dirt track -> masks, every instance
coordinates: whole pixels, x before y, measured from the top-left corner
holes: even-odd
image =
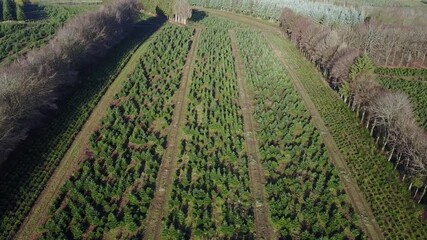
[[[284,56],[286,53],[286,49],[280,48],[272,42],[271,38],[281,38],[282,41],[287,41],[278,27],[273,24],[260,20],[238,14],[216,10],[204,9],[203,10],[217,16],[240,22],[260,30],[278,58],[288,71],[296,89],[303,99],[305,106],[312,116],[314,125],[321,134],[322,141],[325,143],[328,151],[329,158],[334,165],[340,172],[339,176],[351,203],[356,212],[361,217],[361,226],[364,230],[369,238],[370,239],[384,239],[381,229],[376,221],[371,208],[369,204],[353,178],[344,158],[338,148],[330,132],[325,123],[318,113],[318,111],[297,75],[294,68],[289,64]],[[326,85],[326,80],[322,82]]]
[[[313,122],[315,126],[321,134],[322,139],[328,151],[329,158],[334,165],[340,172],[339,176],[349,198],[356,212],[361,216],[362,226],[370,239],[384,239],[384,238],[378,224],[375,219],[369,204],[361,193],[361,191],[355,181],[351,177],[350,169],[349,169],[334,140],[329,130],[326,126],[318,111],[315,106],[292,67],[283,56],[283,52],[274,44],[270,40],[269,44],[281,62],[287,69],[296,89],[303,98],[304,104],[311,114]]]
[[[257,131],[256,125],[253,116],[253,105],[250,103],[254,102],[246,89],[245,72],[240,56],[240,49],[239,49],[234,31],[230,30],[229,34],[230,34],[232,45],[232,49],[237,76],[237,81],[243,118],[245,135],[245,148],[249,161],[248,160],[249,165],[250,189],[254,202],[256,237],[258,239],[276,239],[270,218],[268,203],[265,196],[265,187],[264,189],[265,180],[262,166],[259,155],[259,148],[256,135]]]
[[[150,38],[145,41],[134,53],[120,73],[113,82],[92,112],[90,116],[75,139],[52,176],[49,180],[45,188],[39,196],[15,237],[15,239],[21,239],[25,240],[37,238],[39,228],[46,220],[48,216],[49,208],[53,203],[61,188],[69,178],[78,168],[79,161],[83,158],[86,152],[86,147],[92,134],[98,127],[103,117],[106,116],[109,104],[113,101],[115,94],[121,90],[122,83],[127,80],[129,75],[134,71],[139,63],[139,60],[145,52],[147,47],[156,34],[153,34]]]
[[[201,33],[201,28],[196,28],[196,32],[192,40],[192,45],[188,55],[186,63],[184,67],[182,80],[180,88],[177,93],[176,104],[172,118],[172,126],[167,138],[167,147],[164,153],[157,179],[156,187],[156,191],[149,207],[147,221],[147,227],[144,234],[144,239],[161,239],[162,224],[162,220],[167,210],[167,204],[172,190],[173,182],[176,170],[176,166],[182,134],[182,127],[184,126],[187,107],[188,103],[187,98],[189,91],[194,63],[198,45],[198,41]]]

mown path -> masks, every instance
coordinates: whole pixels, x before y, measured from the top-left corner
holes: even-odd
[[[293,82],[296,89],[303,99],[305,106],[312,116],[314,125],[321,134],[322,140],[327,148],[328,152],[329,158],[334,165],[339,171],[339,175],[351,203],[356,212],[361,218],[361,227],[363,228],[370,239],[384,239],[382,232],[373,214],[371,207],[355,181],[352,177],[349,169],[345,160],[335,142],[330,131],[323,120],[320,116],[316,107],[299,79],[295,73],[296,70],[289,64],[284,56],[286,52],[273,43],[271,38],[284,37],[282,33],[278,27],[268,23],[264,23],[260,20],[238,14],[230,13],[222,11],[207,9],[202,9],[217,16],[237,21],[255,28],[261,30],[273,50],[281,62],[289,72],[290,77]],[[327,83],[323,81],[325,85]]]
[[[27,240],[39,237],[39,228],[47,219],[50,207],[60,192],[61,188],[78,168],[80,162],[85,156],[89,139],[92,134],[99,126],[102,119],[106,116],[109,104],[113,101],[114,97],[121,89],[122,84],[127,80],[129,75],[135,70],[139,63],[140,59],[145,52],[149,44],[161,30],[160,29],[143,43],[134,53],[115,80],[110,86],[97,105],[94,109],[79,133],[66,153],[42,192],[33,206],[29,214],[21,226],[15,237],[17,239]]]
[[[347,165],[329,130],[325,124],[313,102],[297,76],[294,70],[283,55],[285,53],[270,41],[268,42],[281,63],[285,66],[296,89],[302,97],[306,108],[310,112],[314,124],[321,134],[322,139],[328,151],[329,158],[337,169],[339,170],[339,176],[353,207],[361,218],[362,226],[370,239],[384,239],[384,238],[378,224],[375,219],[369,204],[363,195],[356,182],[352,179],[350,170]],[[268,40],[268,35],[264,33],[265,36]]]
[[[245,149],[248,157],[250,184],[250,189],[254,202],[256,239],[276,239],[273,227],[271,222],[269,208],[267,200],[265,196],[265,179],[262,166],[259,155],[259,147],[257,139],[257,130],[255,122],[253,118],[253,100],[246,88],[246,81],[243,64],[241,61],[240,53],[234,29],[229,31],[232,45],[232,51],[234,59],[237,77],[237,82],[239,93],[243,119],[245,135]]]
[[[176,96],[176,103],[172,119],[172,124],[167,139],[167,147],[164,153],[160,167],[156,183],[156,192],[148,210],[147,223],[147,227],[144,234],[144,239],[161,239],[162,224],[162,220],[167,210],[168,203],[172,189],[180,147],[180,145],[182,134],[182,129],[185,124],[185,119],[188,103],[187,98],[190,88],[191,81],[199,39],[201,34],[201,28],[197,28],[192,40],[192,44],[184,67],[181,85]]]

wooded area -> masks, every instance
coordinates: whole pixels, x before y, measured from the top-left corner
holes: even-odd
[[[355,42],[354,37],[341,38],[340,29],[333,30],[316,23],[305,17],[296,14],[288,8],[283,11],[281,19],[281,26],[286,35],[293,41],[304,55],[320,69],[329,80],[329,84],[342,95],[344,100],[352,110],[361,115],[361,121],[370,131],[380,145],[382,150],[388,149],[390,153],[389,162],[394,155],[396,159],[396,168],[400,164],[403,172],[403,180],[408,174],[411,178],[410,189],[415,181],[418,188],[425,186],[427,171],[427,133],[420,127],[414,112],[414,107],[407,95],[403,93],[391,91],[380,85],[375,78],[374,73],[375,68],[374,63],[370,58],[374,47],[368,44],[378,42],[374,38],[377,31],[367,34],[362,30],[353,34],[364,37],[360,46],[347,44],[346,39]],[[355,29],[369,29],[373,24],[369,21]],[[414,196],[420,201],[425,194],[425,190],[419,197],[417,189]],[[424,41],[423,37],[416,39]],[[400,32],[402,36],[406,32]],[[378,57],[373,58],[379,61]]]

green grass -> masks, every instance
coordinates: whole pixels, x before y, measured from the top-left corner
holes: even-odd
[[[181,81],[182,71],[189,48],[190,40],[193,29],[169,25],[162,29],[156,37],[150,44],[146,52],[142,57],[136,70],[123,85],[122,89],[115,97],[115,101],[108,110],[107,116],[102,120],[100,129],[93,134],[90,139],[90,150],[93,156],[80,164],[80,168],[66,184],[51,209],[51,214],[44,228],[43,239],[64,239],[70,236],[75,239],[81,238],[84,234],[90,238],[100,238],[114,234],[141,239],[144,231],[144,220],[156,187],[156,178],[166,144],[166,137],[164,133],[170,125],[174,106],[172,101]]]
[[[31,132],[30,137],[10,156],[9,160],[3,164],[0,173],[0,239],[7,239],[13,236],[28,213],[31,207],[43,189],[49,178],[61,160],[93,109],[101,98],[103,94],[121,70],[132,54],[137,48],[151,33],[153,26],[147,28],[140,28],[121,42],[121,44],[112,49],[105,59],[99,63],[99,67],[81,77],[82,81],[78,91],[73,92],[66,101],[59,105],[60,109],[47,124],[37,130]]]
[[[164,222],[163,239],[189,239],[193,237],[197,239],[252,239],[254,235],[254,216],[249,185],[248,163],[243,147],[244,142],[243,119],[240,113],[239,99],[234,64],[231,49],[231,40],[228,34],[226,22],[216,19],[204,19],[203,23],[207,28],[202,30],[196,58],[195,67],[189,94],[189,102],[184,130],[184,139],[181,144],[181,154],[178,161],[178,167],[169,205],[169,211]]]
[[[331,132],[341,152],[346,159],[354,178],[370,203],[376,219],[380,226],[386,239],[423,239],[427,237],[427,223],[420,218],[425,208],[412,200],[406,185],[400,181],[398,172],[394,170],[392,164],[388,162],[385,156],[378,152],[377,147],[367,130],[359,125],[360,120],[356,116],[339,98],[337,94],[326,85],[321,75],[312,64],[308,62],[290,42],[272,34],[270,40],[275,42],[285,50],[287,58],[291,65],[297,72],[297,74]]]
[[[260,147],[260,153],[266,176],[266,188],[269,201],[271,216],[281,239],[316,239],[321,236],[330,239],[365,239],[364,233],[358,226],[359,222],[351,205],[348,200],[337,171],[329,161],[325,146],[321,141],[319,133],[315,128],[301,98],[295,89],[289,76],[260,33],[252,31],[238,31],[237,36],[244,61],[249,84],[254,93],[256,101],[255,115],[259,128],[258,134]]]

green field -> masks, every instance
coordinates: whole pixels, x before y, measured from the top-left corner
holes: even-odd
[[[142,14],[130,33],[96,63],[78,74],[79,84],[74,88],[70,88],[68,97],[57,101],[57,109],[47,113],[45,123],[31,131],[0,169],[0,239],[262,239],[265,232],[273,239],[427,239],[427,226],[425,200],[419,205],[412,197],[407,185],[365,128],[360,125],[360,119],[328,84],[322,75],[284,35],[278,26],[263,20],[218,10],[195,11],[189,25],[177,24],[162,18]],[[23,22],[0,22],[0,60],[5,64],[33,49],[44,45],[68,19],[98,5],[44,5],[45,18]],[[378,81],[387,88],[406,92],[414,103],[419,121],[427,131],[427,79],[425,69],[387,69],[379,68],[374,71]],[[391,5],[381,0],[371,4]]]
[[[0,21],[0,62],[10,62],[32,49],[38,48],[49,41],[60,27],[69,19],[79,13],[93,9],[93,6],[66,6],[48,5],[43,7],[40,14],[44,14],[46,15],[45,19],[35,20],[23,23],[8,22],[2,23]]]

